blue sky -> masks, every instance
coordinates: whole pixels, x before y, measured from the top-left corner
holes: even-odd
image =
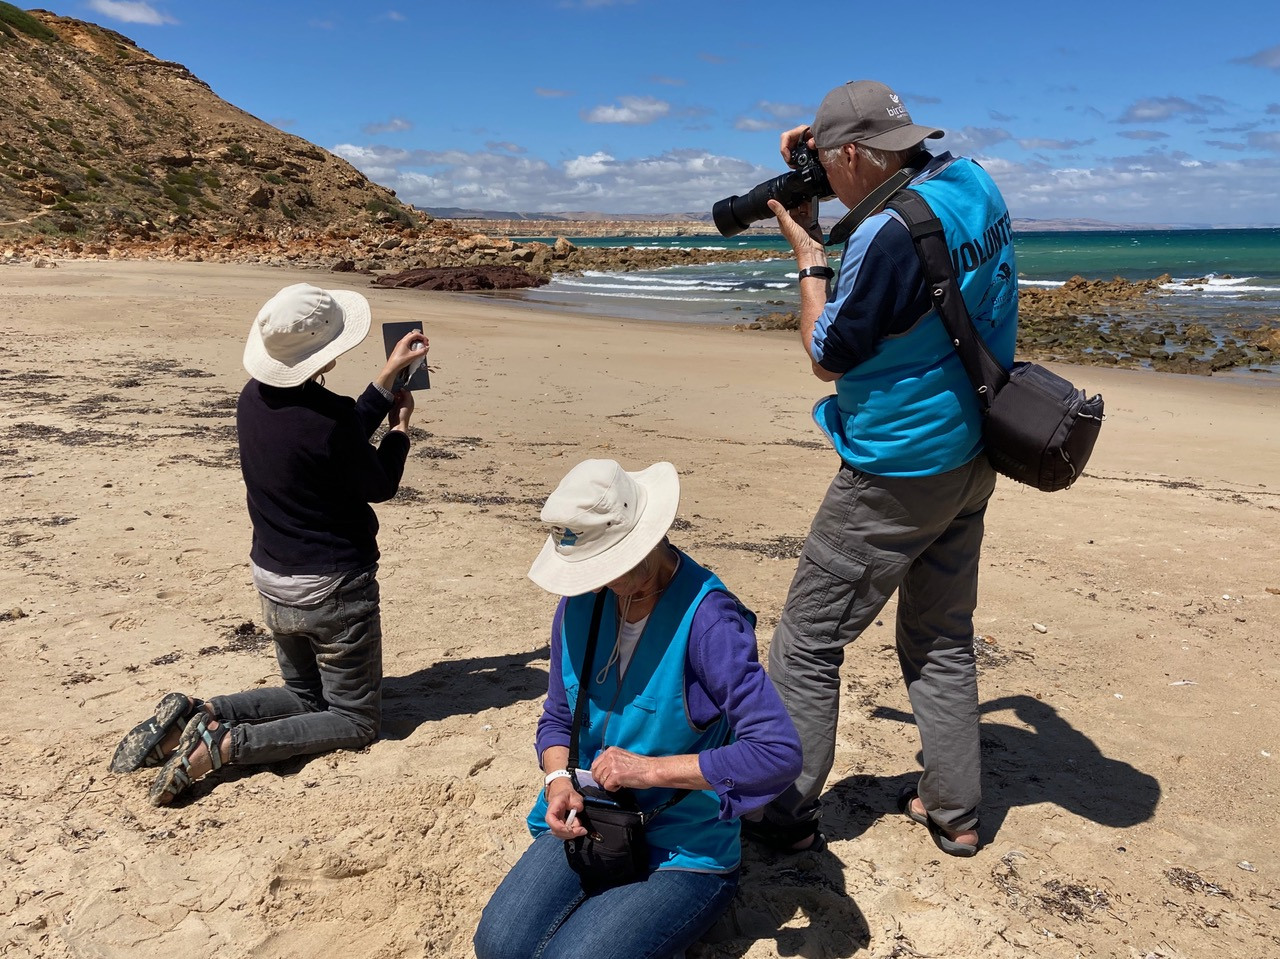
[[[181,61],[225,99],[269,122],[335,152],[415,205],[530,211],[678,212],[707,210],[715,200],[783,171],[776,142],[779,130],[808,120],[827,89],[851,79],[880,79],[901,94],[916,121],[947,130],[941,147],[978,158],[1002,187],[1015,218],[1083,217],[1146,224],[1280,225],[1280,19],[1270,2],[1018,2],[889,4],[611,0],[268,2],[240,0],[72,0],[43,7],[119,30],[162,59]]]

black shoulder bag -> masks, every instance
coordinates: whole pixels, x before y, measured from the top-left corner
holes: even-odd
[[[571,732],[568,766],[574,787],[583,795],[584,809],[577,822],[587,830],[586,835],[566,840],[564,846],[568,864],[579,875],[584,891],[593,892],[648,879],[649,873],[649,848],[645,833],[645,826],[662,811],[677,803],[691,792],[687,789],[678,791],[665,803],[647,812],[638,809],[632,791],[625,789],[612,793],[594,786],[580,786],[577,777],[579,754],[579,731],[586,713],[588,695],[587,690],[607,589],[597,595],[594,605]]]
[[[960,291],[940,221],[917,191],[902,189],[885,205],[899,213],[908,227],[926,273],[932,303],[943,322],[975,391],[983,414],[983,437],[989,461],[1000,474],[1050,493],[1070,487],[1083,471],[1095,444],[1103,417],[1103,400],[1100,393],[1090,397],[1063,378],[1032,362],[1016,362],[1006,371],[974,327]]]

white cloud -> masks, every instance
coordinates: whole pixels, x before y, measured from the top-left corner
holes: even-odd
[[[1064,140],[1036,138],[1026,138],[1017,140],[1019,146],[1024,149],[1033,151],[1044,150],[1062,151],[1071,150],[1084,146],[1090,146],[1096,141],[1092,138],[1085,140],[1068,139]]]
[[[155,26],[178,23],[176,19],[157,9],[150,3],[139,0],[88,0],[88,8],[109,18],[123,22]]]
[[[1054,218],[1087,217],[1122,223],[1173,224],[1253,224],[1280,223],[1280,164],[1270,161],[1244,161],[1216,162],[1155,148],[1141,155],[1106,159],[1091,167],[1076,166],[1055,168],[1044,161],[1022,163],[988,156],[975,156],[998,183],[1014,218]]]
[[[588,156],[580,156],[568,161],[565,165],[565,174],[574,179],[601,175],[607,172],[615,157],[603,152],[598,152]]]
[[[385,122],[371,122],[362,127],[363,132],[370,135],[376,135],[393,132],[401,132],[413,129],[413,124],[408,120],[402,117],[393,117]]]
[[[1274,131],[1269,132],[1251,133],[1247,137],[1249,146],[1257,149],[1280,153],[1280,132]]]
[[[331,148],[379,184],[395,189],[401,198],[421,207],[456,206],[534,212],[589,210],[620,213],[707,212],[717,199],[747,190],[778,171],[700,150],[671,150],[656,156],[624,159],[603,151],[573,157],[555,165],[535,157],[500,152],[414,151],[342,143]]]
[[[784,103],[762,100],[756,103],[752,109],[754,115],[743,115],[734,120],[734,129],[750,132],[772,131],[778,132],[802,123],[807,123],[814,117],[815,109],[812,105],[797,103]]]
[[[1258,52],[1248,57],[1233,60],[1234,63],[1256,66],[1280,72],[1280,44]]]
[[[376,182],[396,190],[400,197],[421,207],[462,207],[548,213],[589,210],[610,213],[707,213],[715,201],[732,194],[742,194],[761,181],[777,175],[780,169],[698,149],[671,150],[650,156],[627,157],[614,150],[587,150],[552,162],[509,148],[511,144],[495,143],[483,149],[432,151],[350,144],[332,148]],[[1125,223],[1280,224],[1280,132],[1254,133],[1246,154],[1232,153],[1229,161],[1219,162],[1224,153],[1206,147],[1194,154],[1153,145],[1131,155],[1065,163],[1046,153],[1015,160],[986,150],[967,151],[996,179],[1015,217],[1044,219],[1086,217]],[[994,149],[1005,150],[1014,144],[1004,143]]]
[[[1224,101],[1217,97],[1207,96],[1198,97],[1196,103],[1181,97],[1171,96],[1143,98],[1130,105],[1116,122],[1123,123],[1151,123],[1182,117],[1192,121],[1203,121],[1211,114],[1219,114],[1223,112]]]
[[[621,96],[617,105],[601,105],[583,113],[581,118],[590,123],[607,123],[641,125],[651,123],[667,115],[670,111],[670,103],[650,96]]]
[[[954,152],[970,154],[1011,139],[1011,134],[1003,128],[984,128],[967,126],[958,130],[948,131],[941,142],[945,144],[945,148]]]

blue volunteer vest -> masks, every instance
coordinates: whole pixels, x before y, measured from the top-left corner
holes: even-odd
[[[973,390],[939,316],[931,310],[906,333],[881,339],[872,356],[838,378],[836,395],[817,402],[812,415],[844,462],[864,472],[887,476],[937,475],[963,465],[982,451],[981,416]],[[1006,368],[1012,362],[1017,330],[1017,276],[1007,208],[991,177],[970,159],[959,158],[909,185],[923,196],[942,223],[962,295],[977,330]],[[867,220],[855,235],[882,228],[892,213],[882,213]]]
[[[589,699],[586,719],[579,735],[579,764],[586,770],[607,745],[650,756],[693,754],[725,744],[730,729],[723,715],[704,730],[692,726],[685,701],[685,661],[692,620],[701,600],[711,591],[729,592],[718,578],[682,553],[679,569],[652,612],[620,684],[616,663],[600,685],[593,678],[609,658],[618,630],[616,602],[606,599],[594,659],[586,672]],[[740,833],[738,821],[719,821],[719,799],[713,790],[694,791],[659,815],[646,827],[651,869],[679,869],[728,873],[740,863]],[[595,595],[590,593],[567,599],[562,625],[562,669],[569,710],[574,711],[580,690],[582,665]],[[636,791],[639,808],[650,811],[668,800],[676,791],[666,787]],[[544,789],[526,819],[534,837],[548,830],[545,820],[547,805]]]

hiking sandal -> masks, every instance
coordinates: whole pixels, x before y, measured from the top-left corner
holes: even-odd
[[[807,820],[784,826],[772,823],[766,820],[751,820],[744,818],[740,820],[741,831],[743,836],[775,852],[788,855],[812,852],[821,852],[827,845],[825,834],[821,831],[817,820]],[[811,836],[814,840],[809,846],[802,848],[795,848],[795,844]]]
[[[221,745],[231,729],[226,723],[220,723],[212,729],[209,724],[218,722],[202,711],[192,717],[184,729],[175,752],[161,769],[149,792],[149,798],[152,805],[159,806],[169,805],[201,776],[192,776],[191,771],[192,761],[201,744],[206,748],[211,764],[210,772],[216,771],[225,765],[221,755]]]
[[[132,772],[142,768],[162,766],[168,757],[160,745],[174,728],[182,729],[203,705],[201,700],[188,697],[182,693],[172,692],[163,697],[157,705],[153,716],[138,725],[123,738],[116,750],[110,764],[110,771],[117,773]]]
[[[949,855],[965,858],[975,856],[979,849],[979,845],[958,842],[952,838],[936,823],[927,815],[921,815],[912,808],[911,803],[917,796],[917,784],[909,784],[902,787],[897,798],[897,804],[900,811],[914,822],[926,827],[938,848]]]

